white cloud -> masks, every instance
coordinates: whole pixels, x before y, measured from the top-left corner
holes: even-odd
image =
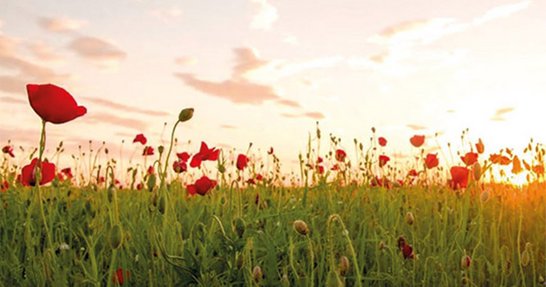
[[[527,0],[516,3],[498,6],[493,8],[489,10],[484,14],[480,16],[475,18],[473,22],[474,25],[480,25],[493,20],[504,17],[507,17],[519,12],[528,8],[533,1]]]
[[[254,15],[250,25],[251,29],[263,30],[267,30],[271,29],[272,25],[278,18],[278,13],[277,9],[266,0],[249,0],[253,3],[256,4],[258,9],[256,14]]]

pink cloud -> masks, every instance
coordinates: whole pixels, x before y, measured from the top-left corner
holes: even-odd
[[[297,102],[292,100],[284,99],[279,99],[277,102],[278,104],[287,106],[295,108],[301,108],[301,105]]]
[[[427,129],[426,128],[426,127],[421,125],[413,124],[407,124],[406,126],[411,129],[416,131],[421,130]]]
[[[59,18],[43,18],[39,20],[39,25],[45,29],[52,32],[63,32],[76,31],[83,27],[86,23],[86,21],[68,18],[61,17]]]
[[[2,96],[4,97],[0,97],[0,102],[11,104],[28,104],[28,102],[24,100],[19,98],[15,98],[7,96]],[[0,85],[2,85],[1,78],[0,79]]]
[[[262,104],[265,101],[278,99],[279,97],[271,86],[253,83],[243,79],[239,80],[234,80],[232,79],[221,82],[215,82],[197,79],[196,77],[191,74],[181,73],[175,73],[175,75],[184,81],[189,86],[197,90],[215,97],[223,98],[235,103],[242,103],[256,105]]]
[[[136,107],[123,104],[99,98],[86,97],[82,97],[83,100],[97,104],[106,107],[114,109],[121,111],[128,112],[138,113],[150,116],[168,116],[170,113],[158,111],[138,108]]]
[[[126,58],[126,53],[111,43],[105,40],[99,38],[93,37],[87,37],[85,36],[74,39],[69,45],[69,48],[82,58],[89,60],[102,66],[106,66],[115,65],[119,64],[122,60]]]
[[[82,121],[86,123],[93,124],[109,124],[126,128],[129,128],[137,131],[141,131],[146,129],[148,125],[146,122],[133,118],[120,117],[113,114],[101,112],[97,113],[90,112],[84,117],[82,117]]]
[[[501,108],[495,111],[495,113],[491,118],[491,120],[496,121],[504,121],[506,120],[505,115],[515,110],[514,109],[513,107],[504,107],[506,108]]]
[[[41,61],[58,61],[62,59],[62,57],[54,51],[52,47],[42,42],[37,42],[28,45],[29,50],[35,55],[35,57]]]

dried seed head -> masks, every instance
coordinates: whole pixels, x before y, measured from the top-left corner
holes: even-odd
[[[345,276],[347,275],[349,271],[350,265],[349,259],[345,256],[341,256],[340,258],[339,265],[339,273],[341,276]]]
[[[309,229],[306,223],[302,220],[296,220],[293,222],[293,226],[296,231],[300,234],[305,236],[305,235],[309,234]]]
[[[475,164],[474,162],[473,168],[472,166],[474,180],[478,182],[481,177],[482,173],[482,169],[480,164],[478,163],[480,162],[476,162]]]
[[[263,278],[263,273],[261,267],[257,265],[257,266],[254,267],[252,272],[254,281],[256,282],[260,282]]]

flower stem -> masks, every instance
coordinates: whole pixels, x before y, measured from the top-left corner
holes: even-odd
[[[41,194],[40,184],[42,177],[42,162],[43,154],[45,150],[46,134],[46,128],[45,130],[46,121],[42,120],[42,127],[40,139],[39,152],[38,161],[34,171],[35,173],[35,188],[37,192],[40,211],[41,216],[45,231],[48,245],[48,249],[53,247],[52,241],[47,222],[43,205],[42,192]]]
[[[161,174],[160,189],[164,189],[163,188],[165,184],[165,181],[167,173],[167,169],[169,165],[169,158],[172,151],[173,146],[174,142],[174,136],[177,125],[181,122],[178,120],[173,127],[171,134],[171,138],[168,152],[167,153],[165,160],[165,164],[163,170],[163,171]]]

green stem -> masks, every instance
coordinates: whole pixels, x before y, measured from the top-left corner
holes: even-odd
[[[177,121],[173,127],[171,134],[171,138],[168,152],[167,153],[165,160],[165,163],[163,171],[161,174],[160,189],[164,189],[163,188],[165,184],[165,179],[167,174],[167,170],[169,165],[169,158],[172,151],[173,146],[174,142],[174,136],[177,126],[180,122],[181,121]]]
[[[344,223],[341,218],[338,214],[334,214],[329,217],[327,224],[327,230],[329,238],[329,247],[331,254],[331,266],[335,266],[334,260],[333,247],[333,235],[331,225],[332,221],[338,221],[341,226],[343,230],[342,232],[348,244],[350,254],[354,265],[354,269],[356,273],[356,279],[355,286],[362,286],[362,282],[363,278],[362,277],[360,268],[358,264],[357,256],[347,229]]]
[[[40,183],[42,178],[41,174],[42,170],[41,170],[43,154],[45,150],[46,134],[46,128],[45,130],[46,121],[42,120],[42,127],[40,139],[39,152],[38,160],[37,164],[34,169],[35,175],[35,187],[37,192],[39,204],[40,212],[46,235],[48,246],[48,248],[52,248],[53,245],[47,222],[43,205],[43,200],[41,191],[40,187]]]

